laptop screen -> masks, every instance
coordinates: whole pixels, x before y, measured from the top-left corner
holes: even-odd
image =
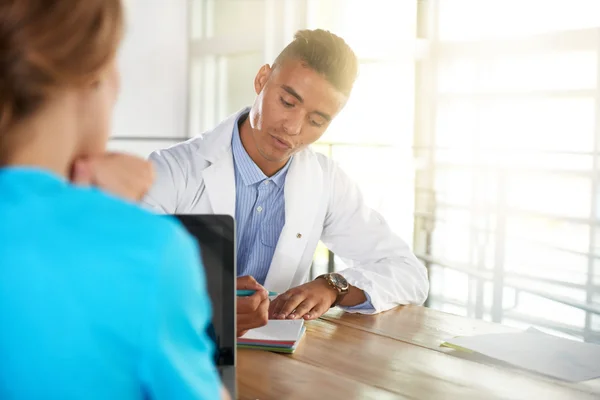
[[[206,281],[213,309],[212,326],[208,332],[214,341],[217,351],[215,355],[215,362],[218,367],[235,366],[235,298],[235,279],[236,275],[235,264],[235,237],[234,220],[231,216],[221,215],[175,215],[189,232],[196,240],[199,246],[205,271]]]

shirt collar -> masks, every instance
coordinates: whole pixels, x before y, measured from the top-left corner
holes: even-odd
[[[290,158],[284,167],[273,176],[271,178],[267,177],[251,158],[245,149],[241,141],[239,130],[239,122],[248,116],[248,113],[244,113],[239,116],[234,125],[232,139],[232,149],[235,166],[246,186],[252,185],[263,181],[269,179],[276,185],[279,187],[283,187],[289,166],[292,158]]]
[[[37,183],[39,184],[48,185],[65,186],[69,183],[66,178],[63,177],[50,170],[39,167],[33,166],[17,165],[19,166],[8,166],[0,167],[0,178],[7,176],[10,177],[14,177],[18,179],[20,183],[27,184]]]

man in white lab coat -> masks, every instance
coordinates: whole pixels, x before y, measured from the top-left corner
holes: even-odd
[[[414,256],[405,242],[392,232],[381,215],[367,207],[357,185],[331,160],[307,147],[323,135],[330,123],[346,104],[357,74],[358,62],[350,47],[340,38],[324,30],[299,31],[271,66],[265,65],[257,73],[254,84],[257,95],[254,105],[229,117],[211,131],[167,149],[154,152],[150,158],[155,170],[156,180],[144,200],[146,206],[162,213],[228,214],[236,217],[238,244],[238,289],[257,289],[255,296],[238,298],[238,336],[249,329],[266,324],[267,318],[316,319],[335,305],[350,312],[377,313],[402,304],[423,304],[428,294],[428,281],[426,269]],[[319,240],[345,261],[349,268],[308,281],[312,258]],[[276,299],[270,302],[264,289],[281,293]]]

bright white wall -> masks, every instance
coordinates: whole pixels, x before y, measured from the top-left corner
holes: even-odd
[[[127,0],[126,4],[127,12],[127,24],[125,37],[118,58],[121,75],[122,89],[116,108],[113,123],[113,137],[183,137],[187,135],[188,71],[188,0]],[[110,148],[121,148],[125,144],[114,141]]]

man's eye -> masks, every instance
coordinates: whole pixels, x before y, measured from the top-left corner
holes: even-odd
[[[282,103],[285,107],[289,108],[293,107],[293,104],[288,102],[283,99],[283,97],[280,97],[280,99]]]
[[[316,127],[321,127],[324,125],[322,124],[321,124],[313,120],[310,120],[310,124]]]

